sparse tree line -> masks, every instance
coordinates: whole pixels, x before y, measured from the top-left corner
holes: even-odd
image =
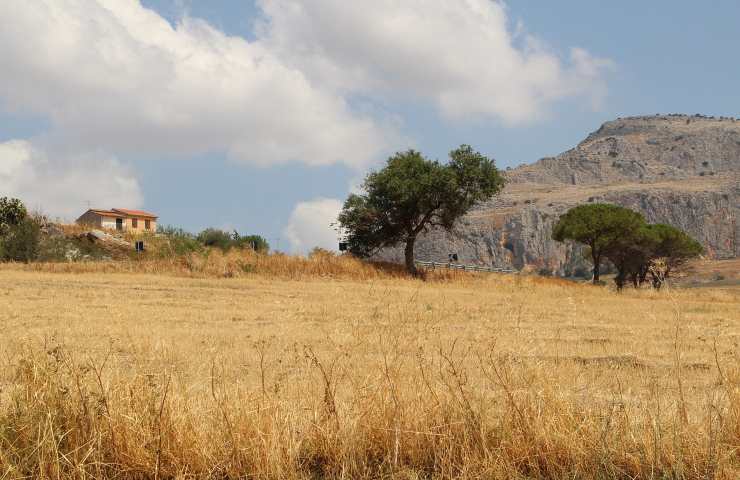
[[[45,217],[39,214],[30,214],[20,199],[1,197],[0,202],[0,261],[9,261],[29,263],[35,261],[58,261],[69,260],[69,250],[78,251],[83,257],[92,259],[105,258],[105,251],[92,245],[70,238],[59,237],[53,238],[43,234],[44,228],[50,224]],[[234,249],[251,249],[260,253],[268,253],[270,246],[266,239],[259,235],[243,235],[234,230],[229,232],[209,227],[196,235],[179,228],[170,226],[159,226],[157,233],[158,238],[164,238],[165,242],[155,242],[157,246],[155,254],[162,256],[180,255],[210,248],[217,248],[223,251]]]
[[[266,253],[270,251],[270,246],[266,239],[259,235],[241,235],[238,231],[234,230],[230,232],[224,230],[213,228],[207,228],[196,235],[179,228],[171,226],[159,226],[157,233],[168,238],[170,247],[175,254],[183,254],[199,250],[205,247],[212,248],[216,248],[226,251],[233,249],[241,249],[248,248],[260,253]]]
[[[421,153],[411,150],[391,156],[382,170],[369,173],[362,185],[362,192],[348,197],[338,218],[338,226],[350,253],[367,259],[383,248],[403,245],[406,269],[413,275],[419,274],[415,266],[414,247],[418,237],[433,227],[451,231],[459,219],[477,204],[490,199],[501,191],[506,181],[492,160],[475,151],[470,146],[464,145],[449,153],[449,162],[445,164],[425,158]],[[593,265],[593,283],[600,283],[601,264],[612,263],[617,272],[615,282],[619,291],[630,281],[637,287],[649,280],[658,289],[678,266],[703,252],[702,246],[680,229],[664,224],[648,224],[642,215],[627,208],[609,204],[588,204],[573,208],[562,216],[552,232],[556,241],[573,241],[585,244]]]
[[[641,214],[624,207],[610,204],[589,204],[575,207],[562,215],[553,229],[553,240],[562,241],[571,240],[585,245],[593,265],[593,284],[599,283],[601,266],[608,260],[617,271],[614,280],[619,291],[630,281],[636,288],[645,283],[649,275],[654,288],[659,288],[675,269],[690,259],[699,256],[703,251],[702,245],[680,229],[666,224],[648,224]]]
[[[366,175],[361,192],[348,197],[338,217],[338,226],[350,254],[367,259],[383,248],[403,244],[406,269],[413,275],[420,275],[415,265],[414,249],[416,240],[431,228],[441,228],[451,232],[459,219],[476,205],[490,199],[501,191],[506,181],[493,161],[466,145],[450,152],[447,164],[428,159],[414,149],[398,153],[389,158],[384,168]],[[702,253],[703,246],[680,229],[664,224],[648,224],[642,215],[627,208],[609,204],[589,204],[575,207],[562,215],[553,230],[552,236],[555,241],[573,241],[586,245],[593,267],[593,284],[600,283],[601,266],[608,262],[616,268],[615,284],[620,291],[629,281],[637,288],[648,280],[658,289],[677,267]],[[26,209],[18,199],[1,198],[0,203],[0,259],[27,262],[35,260],[39,252],[40,225],[38,220],[29,216]],[[160,226],[157,234],[167,238],[167,254],[179,255],[207,248],[218,248],[225,251],[235,248],[248,248],[260,252],[268,252],[270,247],[264,237],[208,228],[195,235],[178,228]]]

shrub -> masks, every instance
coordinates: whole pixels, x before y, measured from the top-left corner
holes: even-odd
[[[201,242],[192,234],[179,227],[169,226],[159,226],[157,233],[167,238],[166,246],[160,248],[160,256],[183,255],[200,250],[202,246]]]
[[[33,219],[26,217],[23,221],[8,228],[2,239],[0,250],[3,260],[8,261],[15,261],[28,263],[38,258],[41,232],[38,223]]]
[[[222,230],[211,228],[207,228],[200,233],[197,237],[197,241],[207,247],[213,247],[218,248],[225,252],[233,248],[237,248],[241,249],[248,248],[260,253],[267,253],[269,250],[269,244],[264,238],[258,235],[248,235],[242,236],[235,230],[231,233]]]
[[[265,239],[259,235],[254,235],[240,236],[235,230],[232,237],[235,244],[240,248],[250,248],[256,252],[261,253],[267,253],[269,250],[269,244],[266,239]]]
[[[222,230],[211,228],[207,228],[198,234],[197,239],[202,245],[209,247],[214,247],[219,248],[224,251],[229,250],[233,245],[233,239],[231,234]]]

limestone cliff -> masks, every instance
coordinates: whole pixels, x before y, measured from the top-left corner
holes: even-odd
[[[506,171],[508,185],[502,194],[491,202],[479,206],[462,220],[454,233],[431,231],[418,240],[417,259],[446,261],[448,253],[457,252],[461,262],[533,270],[561,275],[580,274],[586,269],[579,247],[554,242],[550,237],[552,227],[562,213],[574,205],[590,202],[607,202],[627,206],[643,213],[648,221],[666,223],[682,228],[703,243],[710,258],[732,258],[740,256],[738,213],[740,209],[740,119],[697,116],[670,115],[619,119],[606,123],[573,149],[559,155]],[[401,259],[395,249],[381,253],[384,258]]]

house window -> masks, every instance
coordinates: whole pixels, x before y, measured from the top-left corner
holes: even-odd
[[[133,220],[132,218],[132,227],[133,229],[137,229],[138,227],[138,219],[134,218]]]
[[[150,230],[151,228],[151,221],[149,220],[145,220],[145,228],[146,230]]]
[[[116,218],[116,230],[123,230],[123,219],[121,218]]]

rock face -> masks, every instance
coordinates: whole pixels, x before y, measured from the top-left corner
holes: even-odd
[[[550,238],[552,228],[559,216],[574,205],[591,202],[604,202],[622,205],[643,213],[648,221],[671,224],[686,231],[703,244],[710,258],[734,258],[740,256],[740,227],[738,220],[740,209],[740,119],[670,115],[619,119],[604,124],[576,147],[559,155],[506,171],[508,183],[503,193],[493,201],[480,205],[461,220],[455,232],[429,231],[417,241],[416,257],[423,260],[446,261],[449,253],[456,252],[462,263],[489,265],[560,275],[587,275],[589,265],[583,260],[580,246],[557,243]],[[383,259],[401,260],[401,251],[390,249],[380,254]]]

